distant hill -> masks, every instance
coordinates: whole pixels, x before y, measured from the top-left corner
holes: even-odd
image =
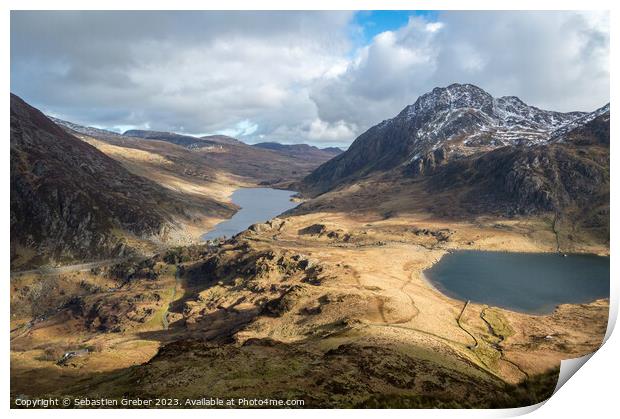
[[[335,154],[336,155],[340,154],[345,151],[341,148],[337,147],[327,147],[320,149],[323,151]]]
[[[117,149],[111,156],[127,164],[127,157],[122,155],[132,154],[129,150],[139,150],[164,159],[175,164],[159,166],[157,170],[164,170],[166,175],[160,174],[157,179],[165,178],[167,187],[174,187],[170,183],[173,177],[185,176],[183,182],[187,182],[187,176],[218,183],[225,181],[235,185],[248,184],[256,184],[288,187],[292,181],[298,181],[319,165],[328,160],[330,156],[323,153],[296,156],[264,148],[251,146],[231,137],[222,135],[210,135],[199,138],[191,136],[159,131],[130,130],[121,135],[113,132],[84,126],[71,122],[58,119],[53,119],[57,124],[65,128],[68,132],[94,144],[99,141],[127,150]],[[143,160],[140,168],[130,167],[134,172],[144,175],[155,167],[151,164],[146,166]],[[238,178],[225,180],[227,175]],[[134,167],[135,159],[129,164]]]
[[[236,145],[241,145],[246,144],[241,141],[235,138],[224,135],[210,135],[201,137],[200,138],[204,140],[210,141],[221,144]]]
[[[290,145],[273,142],[264,142],[252,145],[255,147],[272,150],[295,158],[306,159],[322,160],[326,161],[342,153],[344,151],[336,147],[320,148],[306,144],[294,144]]]
[[[143,138],[144,139],[157,140],[164,141],[179,145],[188,148],[197,148],[217,146],[219,143],[215,141],[211,141],[207,139],[167,132],[142,130],[128,130],[123,133],[123,136]]]

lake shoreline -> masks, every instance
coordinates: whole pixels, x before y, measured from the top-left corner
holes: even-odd
[[[609,299],[609,257],[602,257],[594,254],[573,253],[568,256],[555,255],[551,252],[519,252],[462,249],[446,252],[427,267],[420,271],[420,276],[425,285],[447,297],[456,301],[469,301],[529,315],[551,315],[558,306],[566,304],[586,304],[603,299]]]
[[[297,206],[299,203],[294,201],[293,198],[298,192],[290,190],[264,187],[245,187],[234,190],[230,196],[232,203],[240,208],[231,218],[222,221],[212,227],[212,229],[201,234],[200,238],[203,242],[223,237],[229,238],[245,230],[253,224],[267,221]]]

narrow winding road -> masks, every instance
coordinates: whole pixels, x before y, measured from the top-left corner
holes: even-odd
[[[111,265],[122,262],[129,258],[115,258],[113,259],[108,259],[92,262],[54,267],[43,267],[35,269],[20,271],[14,271],[10,273],[11,278],[17,277],[30,274],[51,275],[55,275],[64,273],[88,271],[94,268]]]

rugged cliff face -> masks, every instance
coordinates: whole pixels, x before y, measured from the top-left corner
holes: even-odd
[[[38,111],[16,96],[11,95],[11,170],[11,268],[33,267],[49,262],[55,263],[106,258],[125,254],[129,250],[124,237],[130,235],[145,239],[165,240],[168,233],[175,228],[175,216],[187,217],[180,197],[152,182],[129,172],[117,162],[90,145],[69,134]],[[222,213],[231,214],[233,209],[220,207]]]
[[[586,149],[563,144],[552,145],[521,150],[509,148],[501,148],[472,158],[456,160],[429,170],[427,188],[431,192],[435,190],[449,190],[467,187],[472,188],[465,202],[473,204],[482,204],[488,212],[506,206],[508,211],[526,214],[538,211],[559,211],[572,205],[585,206],[601,199],[608,199],[609,175],[609,156],[608,149]]]
[[[423,181],[429,194],[440,192],[457,194],[464,191],[459,210],[476,214],[527,215],[549,212],[570,226],[570,231],[586,230],[604,242],[609,242],[610,165],[609,142],[609,111],[593,120],[568,132],[552,143],[531,147],[503,147],[466,158],[452,160],[444,164],[433,167],[425,175]]]
[[[450,159],[463,157],[503,147],[531,147],[548,144],[557,141],[569,131],[585,124],[599,115],[609,111],[608,106],[589,114],[578,112],[563,113],[543,110],[527,105],[514,96],[494,98],[482,89],[472,85],[453,84],[445,88],[437,88],[417,99],[415,103],[406,107],[395,117],[374,126],[357,138],[346,152],[321,166],[304,179],[303,186],[312,193],[322,193],[344,183],[378,172],[384,172],[399,168],[407,168],[412,174],[419,174]]]

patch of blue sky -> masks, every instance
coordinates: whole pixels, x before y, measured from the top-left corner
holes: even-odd
[[[359,11],[355,14],[352,22],[354,43],[358,46],[368,45],[376,35],[386,31],[392,31],[397,30],[407,24],[411,16],[418,16],[422,17],[430,22],[436,21],[438,16],[438,12],[431,10],[376,10],[372,11]]]

